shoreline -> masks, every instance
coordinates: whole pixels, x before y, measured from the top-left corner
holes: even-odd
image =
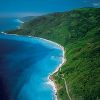
[[[42,39],[48,42],[52,43],[56,45],[61,49],[63,53],[62,58],[62,62],[57,66],[56,70],[55,70],[51,73],[50,74],[48,77],[48,81],[49,85],[51,85],[55,94],[54,93],[55,97],[55,100],[59,100],[57,98],[57,87],[54,81],[55,80],[51,78],[51,76],[59,71],[62,66],[63,66],[66,61],[65,56],[65,51],[63,46],[57,43],[46,39],[40,38],[41,39]]]
[[[52,86],[55,93],[55,95],[56,99],[54,100],[58,100],[57,93],[58,89],[57,91],[57,84],[55,83],[53,77],[52,79],[52,75],[53,75],[59,71],[62,66],[63,66],[66,61],[64,54],[65,54],[64,47],[63,49],[61,48],[63,51],[62,63],[59,64],[55,71],[50,74],[48,78],[49,78],[49,82],[50,81]]]
[[[66,61],[65,56],[65,51],[63,46],[55,42],[39,37],[37,37],[26,35],[25,34],[26,37],[37,38],[45,41],[53,44],[57,46],[61,49],[63,53],[61,58],[61,62],[53,72],[49,74],[48,78],[47,76],[48,84],[49,85],[51,85],[54,92],[55,100],[58,100],[57,97],[56,93],[57,95],[57,87],[53,79],[51,79],[51,76],[59,71],[62,66],[63,66]],[[3,34],[12,35],[19,36],[23,36],[25,35],[12,34],[8,34],[4,32],[0,32]]]
[[[43,38],[37,37],[34,38],[38,38],[51,43],[56,45],[62,50],[63,54],[61,58],[62,58],[61,61],[62,61],[52,73],[50,73],[50,75],[48,77],[48,84],[52,86],[54,92],[55,98],[55,100],[58,100],[57,95],[57,87],[54,81],[54,79],[51,79],[51,76],[59,71],[62,66],[63,66],[66,61],[65,56],[65,51],[63,46],[57,43]],[[28,36],[31,37],[33,36]]]

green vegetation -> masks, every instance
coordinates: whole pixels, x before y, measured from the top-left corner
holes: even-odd
[[[70,95],[72,99],[73,100],[100,100],[100,52],[100,8],[81,8],[83,9],[79,9],[67,12],[50,14],[48,15],[39,17],[32,21],[27,23],[22,26],[22,29],[8,32],[9,33],[19,34],[24,35],[31,35],[48,39],[56,42],[64,46],[66,52],[65,54],[67,61],[63,66],[59,72],[54,74],[53,77],[57,85],[59,86],[57,95],[58,95],[59,100],[68,100],[68,97],[65,91],[65,85],[63,79],[59,76],[64,75],[63,77],[65,78],[68,86]]]

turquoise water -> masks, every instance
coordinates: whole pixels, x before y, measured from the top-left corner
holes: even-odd
[[[54,92],[52,86],[48,84],[48,78],[49,74],[53,72],[62,61],[61,58],[63,55],[63,51],[56,45],[52,43],[46,41],[42,39],[37,38],[33,38],[24,36],[18,36],[12,35],[0,34],[0,100],[55,100],[55,97]]]

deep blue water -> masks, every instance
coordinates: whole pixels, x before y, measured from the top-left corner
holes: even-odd
[[[54,100],[55,98],[53,89],[51,85],[47,84],[48,82],[48,78],[49,74],[53,72],[61,62],[61,58],[63,54],[62,50],[56,45],[45,41],[41,39],[22,36],[8,35],[4,34],[0,34],[0,100]]]
[[[0,18],[0,32],[4,31],[15,30],[13,29],[18,29],[22,23],[19,19],[15,18]]]

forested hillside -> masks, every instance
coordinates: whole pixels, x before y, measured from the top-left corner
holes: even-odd
[[[64,82],[62,78],[62,74],[65,79],[68,86],[69,92],[72,99],[73,100],[100,100],[100,8],[81,8],[83,9],[79,9],[67,12],[57,13],[47,15],[35,18],[35,19],[29,22],[24,24],[20,30],[9,31],[8,33],[15,34],[26,35],[30,35],[45,38],[58,43],[64,46],[66,54],[65,52],[65,54],[67,61],[63,66],[59,72],[54,75],[53,75],[55,83],[56,81],[57,86],[59,86],[57,95],[58,95],[59,100],[69,100],[67,95],[65,91],[65,86]]]

